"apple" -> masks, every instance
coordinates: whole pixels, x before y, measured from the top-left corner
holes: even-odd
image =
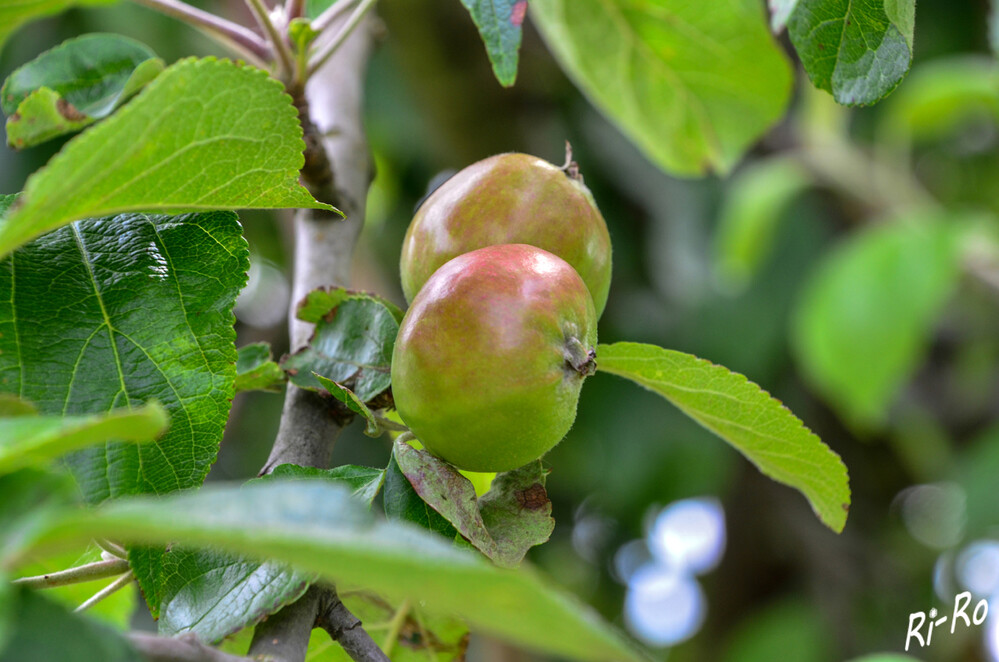
[[[403,421],[430,452],[461,469],[480,472],[513,470],[544,455],[565,436],[574,421],[583,379],[595,371],[596,313],[590,293],[578,273],[565,261],[548,251],[525,244],[504,244],[477,249],[450,260],[429,278],[404,316],[394,348],[391,371],[394,402]]]
[[[411,302],[434,272],[453,257],[490,245],[522,243],[540,247],[560,257],[575,268],[591,293],[598,317],[606,304],[611,278],[611,245],[606,223],[572,161],[563,169],[536,157],[518,153],[507,153],[490,157],[465,168],[436,189],[417,210],[404,239],[401,258],[402,285],[407,301]]]

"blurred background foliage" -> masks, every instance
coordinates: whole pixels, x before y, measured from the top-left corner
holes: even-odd
[[[435,179],[499,151],[524,151],[561,164],[567,139],[611,230],[615,269],[608,307],[600,325],[600,341],[635,340],[689,352],[743,373],[783,401],[841,456],[850,470],[854,498],[846,530],[839,537],[820,525],[800,495],[765,479],[737,453],[650,393],[605,374],[586,382],[574,430],[546,459],[557,527],[550,543],[534,550],[530,559],[612,620],[652,643],[659,659],[824,662],[904,648],[909,612],[952,609],[954,594],[969,588],[980,598],[999,594],[999,508],[999,256],[995,239],[999,196],[999,67],[989,49],[988,6],[980,1],[923,0],[919,3],[913,70],[892,95],[872,108],[841,109],[799,75],[787,115],[727,178],[675,179],[657,169],[587,102],[559,69],[528,20],[516,87],[504,89],[497,84],[470,16],[456,0],[384,0],[378,8],[386,31],[368,77],[367,128],[377,168],[352,283],[403,303],[397,272],[401,241],[415,206]],[[126,2],[110,8],[71,11],[23,28],[1,53],[0,76],[64,39],[89,31],[116,31],[144,41],[169,62],[190,54],[222,54],[212,43],[186,27]],[[280,214],[242,214],[253,257],[250,282],[238,306],[239,345],[267,339],[279,355],[287,349],[289,218]],[[239,394],[212,480],[251,478],[266,459],[282,407],[279,394]],[[930,647],[914,651],[925,660],[999,660],[999,616],[978,627],[937,630]],[[0,191],[13,192],[60,147],[58,141],[20,153],[0,149]],[[336,445],[334,462],[385,466],[391,445],[364,437],[355,422]],[[720,560],[676,579],[676,540]],[[473,641],[471,660],[534,659],[491,642]],[[672,529],[664,507],[692,497],[707,510]],[[248,22],[243,2],[196,3]]]

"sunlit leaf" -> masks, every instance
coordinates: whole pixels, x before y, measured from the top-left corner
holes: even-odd
[[[428,613],[463,617],[471,627],[544,652],[580,660],[639,660],[644,659],[615,629],[602,621],[596,613],[528,568],[502,570],[474,553],[456,548],[448,541],[403,523],[378,520],[346,488],[321,480],[274,481],[259,482],[241,488],[219,487],[161,497],[133,497],[107,503],[88,515],[73,513],[52,529],[43,546],[57,545],[94,536],[152,543],[179,542],[186,545],[214,546],[230,552],[286,562],[335,582],[338,588],[361,587],[393,601],[416,599]]]
[[[48,164],[29,178],[21,195],[0,223],[0,258],[31,239],[77,219],[130,212],[172,212],[251,208],[330,208],[313,199],[298,181],[304,145],[295,107],[279,82],[253,67],[210,59],[185,59],[167,69],[119,112],[71,140]]]
[[[659,167],[678,175],[697,175],[730,170],[746,149],[783,115],[788,101],[792,76],[787,62],[768,31],[761,3],[756,0],[726,0],[709,3],[664,3],[645,0],[529,0],[532,18],[561,65],[592,102]]]
[[[625,377],[663,396],[694,420],[735,447],[764,474],[803,493],[822,522],[838,533],[845,526],[850,500],[850,492],[846,468],[839,457],[782,404],[745,377],[692,355],[645,344],[623,342],[610,345],[599,345],[597,349],[598,370]]]

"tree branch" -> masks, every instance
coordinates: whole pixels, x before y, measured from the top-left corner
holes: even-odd
[[[364,629],[360,620],[351,613],[342,602],[333,588],[321,589],[316,622],[316,626],[325,630],[333,640],[339,643],[352,660],[362,661],[389,662],[390,658],[383,652]]]
[[[162,637],[151,634],[139,632],[133,632],[127,635],[134,648],[150,662],[252,662],[251,658],[233,655],[218,650],[199,641],[195,635],[187,634],[176,637]]]
[[[243,55],[250,62],[265,69],[272,55],[270,46],[254,32],[245,27],[177,0],[132,0],[135,2],[187,23],[201,30],[213,38]]]
[[[291,90],[300,112],[306,144],[306,159],[302,180],[317,199],[331,203],[345,213],[345,219],[321,210],[300,210],[295,219],[296,238],[292,300],[289,323],[292,350],[305,346],[313,327],[295,317],[297,303],[311,290],[321,286],[348,284],[354,248],[363,225],[367,193],[373,174],[362,120],[364,76],[374,40],[373,22],[370,18],[352,32],[332,60],[307,83],[306,91]],[[288,462],[326,468],[340,427],[325,402],[317,395],[289,384],[275,445],[261,473],[268,473],[280,464]],[[316,626],[322,588],[313,587],[300,599],[258,625],[248,654],[276,656],[284,662],[302,662],[312,629]],[[350,612],[340,603],[339,608],[323,610],[322,622],[352,645],[363,636],[370,639]],[[385,656],[375,657],[370,646],[359,646],[356,660],[385,660]]]

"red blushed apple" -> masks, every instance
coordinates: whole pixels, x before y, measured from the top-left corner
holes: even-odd
[[[434,273],[419,292],[402,321],[392,360],[392,388],[398,413],[427,450],[459,468],[474,471],[508,471],[541,457],[564,437],[574,422],[581,384],[595,370],[596,314],[590,293],[577,272],[565,260],[534,246],[514,244],[484,247],[452,259]]]
[[[611,244],[606,224],[590,193],[573,168],[562,169],[536,157],[517,153],[495,155],[467,167],[449,179],[430,195],[417,211],[404,239],[401,261],[401,279],[406,299],[411,302],[424,284],[437,269],[454,257],[490,245],[522,243],[540,247],[562,258],[576,270],[590,291],[598,318],[606,304],[611,278]]]

